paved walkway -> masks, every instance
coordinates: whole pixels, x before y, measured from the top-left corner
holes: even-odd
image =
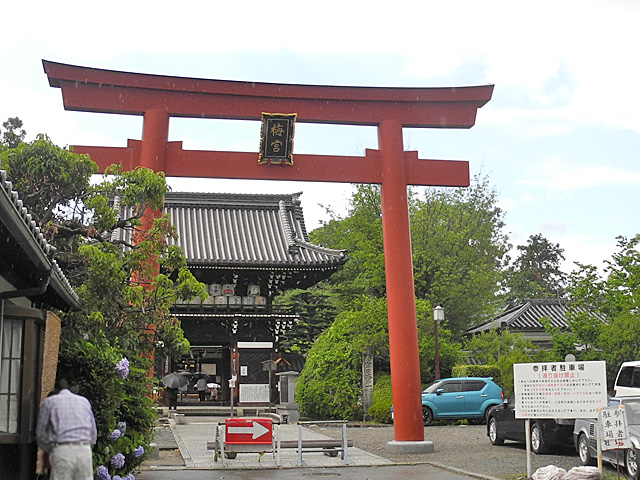
[[[169,420],[171,431],[185,463],[185,467],[191,469],[228,469],[283,468],[298,467],[298,454],[296,448],[281,448],[279,458],[277,452],[261,454],[255,452],[245,453],[238,453],[235,459],[214,458],[214,450],[207,450],[207,443],[215,441],[217,425],[224,422],[224,418],[218,417],[194,417],[184,416],[182,425],[174,419]],[[300,466],[307,467],[329,467],[350,465],[357,466],[392,465],[392,461],[369,453],[355,447],[348,447],[345,460],[340,453],[335,458],[321,452],[303,452]],[[288,441],[297,441],[301,432],[303,441],[331,438],[295,424],[275,424],[274,429],[274,438],[280,437],[281,442]]]

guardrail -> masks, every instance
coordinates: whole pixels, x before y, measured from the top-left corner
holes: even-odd
[[[306,442],[307,447],[306,452],[321,451],[325,453],[327,449],[333,449],[329,456],[337,456],[338,453],[341,453],[341,459],[344,460],[345,465],[349,464],[348,457],[347,447],[353,445],[353,441],[349,442],[347,438],[347,420],[329,420],[325,421],[310,421],[298,422],[298,440],[296,445],[298,456],[297,465],[301,467],[302,459],[302,454],[305,447],[304,442]],[[322,441],[314,440],[309,440],[303,441],[302,436],[302,427],[305,425],[317,425],[319,424],[341,424],[341,439],[339,444],[337,440],[331,439],[324,440],[325,446],[322,447],[322,450],[318,450],[318,446],[314,447],[313,441],[323,443]],[[316,443],[315,445],[321,445]]]
[[[320,452],[335,458],[340,453],[345,464],[349,464],[347,447],[353,447],[353,441],[347,439],[347,420],[332,421],[320,421],[298,422],[298,440],[282,440],[279,430],[281,424],[271,417],[272,422],[271,443],[254,444],[240,443],[228,443],[226,439],[225,430],[229,422],[220,422],[216,428],[216,436],[214,442],[207,442],[207,450],[214,450],[214,462],[220,458],[223,468],[225,464],[225,459],[235,459],[238,453],[273,453],[277,467],[281,465],[280,456],[281,448],[296,449],[297,455],[297,465],[302,466],[302,453]],[[341,424],[341,439],[303,439],[303,425],[318,425],[321,424]]]

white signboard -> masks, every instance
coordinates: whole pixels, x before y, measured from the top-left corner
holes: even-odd
[[[240,384],[239,397],[239,403],[269,403],[269,384]]]
[[[516,398],[515,411],[516,418],[595,418],[597,414],[597,409],[606,407],[607,401],[605,361],[585,361],[583,362],[571,362],[514,364],[514,390]]]
[[[618,406],[601,408],[598,413],[598,424],[601,446],[601,450],[622,449],[632,448],[628,437],[628,433],[626,417],[624,404]]]

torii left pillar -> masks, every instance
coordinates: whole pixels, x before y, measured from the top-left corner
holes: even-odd
[[[407,185],[469,186],[468,162],[418,159],[417,152],[404,152],[402,135],[403,127],[469,128],[475,124],[477,110],[491,99],[493,86],[442,88],[396,88],[336,87],[235,82],[138,74],[80,67],[43,61],[50,85],[62,88],[65,109],[144,116],[142,141],[129,140],[126,148],[75,146],[75,152],[89,154],[102,171],[110,164],[120,164],[125,170],[141,166],[165,172],[166,176],[186,177],[363,183],[380,184],[388,311],[389,343],[394,411],[394,441],[389,444],[399,450],[415,453],[433,451],[433,443],[424,441],[415,303],[407,196]],[[297,122],[376,126],[378,130],[378,150],[367,150],[364,157],[295,154],[293,166],[259,165],[257,152],[184,151],[180,142],[167,142],[170,117],[260,120],[262,112],[297,113]]]

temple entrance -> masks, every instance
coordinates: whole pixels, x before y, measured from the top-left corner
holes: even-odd
[[[205,403],[212,405],[230,405],[230,399],[229,389],[225,387],[225,379],[230,378],[230,346],[214,345],[203,345],[201,346],[192,346],[188,354],[184,355],[179,361],[171,365],[170,371],[187,372],[194,374],[189,380],[189,382],[181,392],[178,399],[180,405],[192,405],[199,402],[199,395],[197,387],[198,376],[195,374],[202,374],[207,375],[206,381],[207,385],[206,398]]]

